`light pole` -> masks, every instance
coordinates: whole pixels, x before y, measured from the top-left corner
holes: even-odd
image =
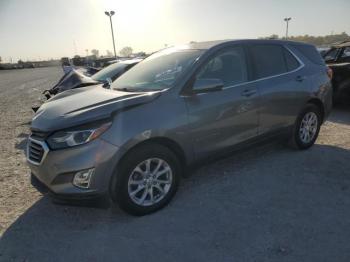
[[[110,19],[111,30],[113,43],[114,53],[115,59],[117,59],[115,45],[114,34],[113,30],[112,17],[115,13],[114,11],[109,11],[111,12],[105,11],[105,13]]]
[[[288,33],[289,21],[293,18],[290,17],[288,18],[284,18],[284,20],[286,23],[286,41],[288,38]]]

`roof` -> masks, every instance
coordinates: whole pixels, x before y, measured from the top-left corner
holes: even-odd
[[[133,64],[141,62],[144,58],[132,58],[131,59],[119,60],[121,59],[117,60],[108,61],[107,64],[109,65],[117,63],[121,64],[120,63],[128,65],[129,64]]]
[[[232,42],[236,42],[236,40],[217,40],[215,41],[197,42],[192,42],[189,44],[188,45],[189,48],[194,49],[209,49],[215,46],[220,44]]]
[[[121,60],[117,61],[120,63],[127,64],[132,64],[142,62],[140,61],[144,60],[144,58],[131,58],[133,59]]]
[[[227,40],[221,40],[202,42],[192,42],[186,45],[185,44],[186,48],[191,49],[209,49],[219,45],[223,45],[233,43],[239,43],[237,42],[246,43],[256,43],[256,44],[260,43],[260,44],[264,43],[287,44],[291,44],[296,45],[294,44],[303,45],[310,45],[306,43],[304,43],[284,40],[268,39],[229,39]]]

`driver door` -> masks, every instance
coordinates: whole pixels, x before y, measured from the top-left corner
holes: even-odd
[[[257,136],[258,128],[258,119],[259,93],[255,83],[248,83],[248,70],[246,57],[244,48],[240,46],[234,46],[220,51],[215,54],[204,63],[195,76],[195,83],[191,95],[184,98],[187,105],[189,118],[189,129],[192,140],[195,153],[197,158],[204,157],[212,153],[229,147]],[[207,89],[199,90],[195,90],[196,82],[207,80],[221,80],[223,84],[222,89],[214,88],[213,90]]]

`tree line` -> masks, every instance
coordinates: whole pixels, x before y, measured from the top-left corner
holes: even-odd
[[[343,32],[339,34],[334,34],[322,36],[312,36],[308,35],[292,36],[288,37],[288,40],[313,44],[317,46],[327,46],[331,45],[335,43],[346,41],[350,41],[350,36],[345,32]],[[279,37],[276,33],[272,35],[267,37],[262,37],[259,39],[280,39],[284,40],[287,38],[283,37]]]
[[[133,49],[131,47],[127,46],[125,47],[123,47],[119,52],[120,55],[124,57],[128,57],[133,54]],[[96,57],[100,57],[100,51],[96,49],[93,49],[90,51],[92,55]],[[107,57],[111,57],[115,55],[109,50],[106,50],[106,55]],[[88,56],[89,51],[90,50],[86,49],[86,53]]]

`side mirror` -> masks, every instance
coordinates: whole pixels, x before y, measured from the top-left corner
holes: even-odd
[[[110,87],[112,83],[112,79],[110,78],[106,78],[105,83],[103,85],[104,88],[109,89],[110,89]]]
[[[223,89],[224,85],[223,81],[220,79],[212,78],[208,78],[206,79],[196,79],[193,86],[192,91],[193,89],[193,93],[203,93],[220,91]]]

